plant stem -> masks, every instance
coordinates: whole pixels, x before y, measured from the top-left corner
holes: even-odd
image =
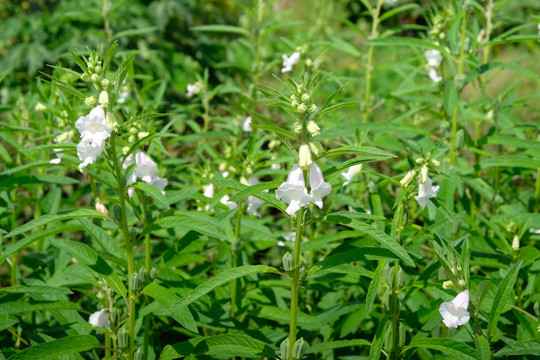
[[[467,11],[464,11],[462,22],[461,30],[460,49],[460,54],[458,62],[458,71],[456,76],[460,76],[463,74],[465,57],[465,43],[467,27]],[[450,166],[454,168],[456,157],[456,147],[455,140],[456,142],[457,124],[459,106],[459,102],[456,102],[453,110],[452,125],[451,139],[450,162]]]
[[[239,248],[240,243],[239,234],[241,221],[242,207],[242,201],[238,205],[235,222],[235,230],[233,243],[231,245],[232,263],[232,267],[235,268],[238,266],[238,255],[237,251]],[[236,306],[238,283],[238,279],[234,279],[232,283],[231,297],[230,316],[233,318],[236,310]]]
[[[106,41],[107,46],[108,46],[111,38],[111,29],[109,16],[110,14],[110,5],[109,0],[103,0],[103,10],[102,14],[104,19],[104,30]]]
[[[370,110],[371,110],[370,100],[371,94],[372,61],[374,49],[374,45],[369,45],[366,66],[365,93],[364,104],[363,123],[368,122]],[[370,36],[370,40],[377,37],[377,30],[379,23],[379,17],[381,8],[385,0],[378,0],[376,7],[372,15],[372,27]]]
[[[143,346],[144,358],[147,359],[148,357],[148,353],[150,333],[150,316],[146,315],[144,318],[144,325]],[[145,236],[145,266],[148,276],[149,276],[151,268],[151,252],[150,235],[148,232]],[[143,225],[145,228],[150,225],[150,220],[148,210],[148,198],[145,194],[141,192],[143,215],[144,220]],[[149,298],[146,294],[144,297],[146,303],[150,303]]]
[[[391,350],[389,354],[389,359],[400,359],[399,329],[400,323],[399,324],[400,308],[398,294],[399,296],[399,271],[400,269],[399,260],[395,260],[394,265],[394,275],[392,283],[392,289],[390,305],[390,310],[392,329],[392,343]],[[403,201],[398,206],[397,210],[395,214],[392,226],[391,237],[395,239],[398,244],[400,244],[400,240],[404,208]]]
[[[115,146],[114,137],[115,135],[113,131],[110,138],[111,150],[112,159],[118,188],[119,201],[121,210],[121,216],[120,223],[127,255],[128,265],[128,270],[127,279],[130,279],[135,270],[134,262],[133,249],[127,223],[127,210],[125,200],[125,189]],[[133,355],[135,335],[135,289],[131,288],[131,284],[129,284],[129,348],[128,353],[131,359]]]
[[[296,341],[297,323],[298,301],[299,276],[300,258],[300,249],[304,226],[302,222],[305,208],[301,207],[297,214],[296,232],[294,250],[294,267],[292,272],[291,285],[291,311],[289,337],[289,351],[288,358],[292,359],[293,346]]]
[[[492,26],[492,18],[494,3],[493,5],[493,0],[489,0],[489,1],[486,7],[486,20],[485,41],[486,43],[489,42],[491,34]],[[484,47],[483,59],[483,63],[486,64],[488,61],[490,49],[489,45]]]

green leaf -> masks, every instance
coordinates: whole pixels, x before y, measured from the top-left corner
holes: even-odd
[[[452,117],[454,109],[457,104],[459,99],[458,96],[458,91],[456,87],[453,83],[454,82],[447,82],[444,89],[444,96],[443,100],[444,108],[448,115]]]
[[[444,52],[443,48],[432,43],[431,42],[415,38],[403,37],[389,37],[383,38],[369,40],[364,43],[368,45],[381,46],[397,46],[418,47],[422,47],[426,49],[433,49],[441,51],[439,52]]]
[[[403,349],[404,351],[411,348],[424,348],[428,349],[437,350],[454,356],[458,358],[458,359],[475,360],[477,359],[477,354],[475,349],[466,344],[456,340],[445,338],[417,338],[412,341],[411,344]]]
[[[480,166],[482,169],[494,167],[514,167],[534,169],[540,168],[540,160],[534,159],[526,156],[518,155],[509,155],[505,156],[499,156],[486,159],[480,162]]]
[[[121,31],[115,34],[112,38],[113,39],[119,39],[123,37],[127,37],[136,35],[140,35],[152,33],[158,30],[158,28],[153,26],[152,27],[148,27],[136,29],[132,29]]]
[[[214,24],[209,25],[203,25],[190,27],[190,31],[208,32],[229,33],[233,33],[243,35],[250,37],[251,33],[247,30],[236,26],[226,25]]]
[[[418,8],[420,6],[417,4],[406,4],[401,6],[400,6],[385,12],[380,16],[379,21],[380,22],[384,21],[385,20],[402,12],[409,10]]]
[[[414,262],[406,251],[397,242],[384,232],[376,228],[369,224],[366,224],[356,220],[340,215],[330,214],[321,218],[317,219],[317,221],[330,222],[340,224],[351,228],[365,235],[370,237],[380,243],[381,245],[389,250],[410,266],[415,267]]]
[[[478,360],[491,360],[491,355],[490,344],[488,340],[483,336],[479,334],[475,334],[475,344],[477,352],[478,358]]]
[[[9,357],[8,360],[34,360],[57,359],[63,355],[78,353],[89,350],[100,345],[100,343],[97,338],[91,335],[79,335],[77,336],[70,336],[44,343],[37,345],[31,347],[16,353]]]
[[[279,181],[269,181],[271,182],[266,182],[257,184],[252,186],[250,186],[246,189],[242,191],[241,191],[230,198],[230,201],[236,202],[248,196],[255,194],[255,193],[264,191],[264,190],[277,188],[283,182]]]
[[[362,53],[355,48],[350,42],[345,41],[342,39],[338,37],[332,37],[332,46],[336,49],[344,52],[355,57],[361,57]]]
[[[221,231],[212,226],[208,225],[214,225],[199,219],[189,216],[190,217],[182,216],[168,216],[158,220],[157,223],[160,226],[165,229],[172,228],[180,228],[183,230],[190,230],[195,231],[204,235],[217,238],[223,240],[229,240],[229,238]],[[212,220],[216,221],[215,219]]]
[[[381,260],[378,265],[373,278],[369,286],[366,298],[366,314],[369,315],[377,294],[382,276],[382,271],[387,261]]]
[[[159,207],[162,208],[170,209],[170,207],[167,199],[163,193],[157,187],[150,185],[147,184],[143,182],[138,182],[136,183],[129,186],[131,186],[142,191],[154,199]]]
[[[14,301],[1,303],[0,310],[0,315],[7,315],[22,314],[35,311],[40,312],[52,310],[72,310],[81,311],[82,309],[78,303],[67,301],[30,301]]]
[[[8,328],[13,326],[13,325],[18,323],[19,321],[17,318],[17,317],[9,315],[0,315],[0,331],[2,331]],[[2,359],[1,356],[0,359]]]
[[[361,164],[369,162],[372,162],[386,160],[390,157],[386,156],[359,156],[355,158],[341,163],[327,169],[323,171],[324,177],[328,176],[332,174],[346,169],[352,166]]]
[[[96,210],[88,209],[77,209],[77,210],[66,212],[61,213],[44,215],[27,223],[20,226],[6,235],[5,238],[9,238],[26,232],[49,223],[71,219],[76,218],[105,218],[109,217]]]
[[[531,340],[527,341],[522,341],[516,342],[512,344],[507,345],[500,350],[495,354],[495,357],[503,357],[508,358],[506,357],[510,356],[531,355],[536,356],[540,353],[540,340]]]
[[[381,358],[381,354],[387,327],[388,323],[386,317],[383,317],[379,323],[376,330],[374,337],[371,343],[368,360],[378,360]]]
[[[55,287],[49,286],[37,286],[39,285],[25,286],[22,285],[18,286],[0,288],[0,293],[16,293],[31,294],[54,295],[69,295],[74,293],[70,289],[66,288]]]
[[[323,156],[329,157],[334,156],[346,154],[366,153],[378,155],[383,156],[390,158],[395,157],[395,155],[377,148],[369,146],[344,146],[339,148],[326,151]]]
[[[259,273],[278,273],[278,270],[273,267],[262,265],[252,265],[248,266],[242,266],[226,270],[218,274],[193,290],[185,297],[167,309],[167,313],[172,313],[190,304],[219,287],[231,281],[244,276]]]
[[[498,286],[497,290],[491,309],[488,319],[488,329],[487,327],[488,338],[492,339],[495,335],[498,321],[509,299],[516,281],[519,270],[522,264],[522,259],[514,265],[513,266]]]
[[[101,256],[98,255],[92,248],[85,244],[67,239],[51,239],[50,241],[52,245],[61,249],[67,252],[77,259],[82,264],[88,267],[102,276],[107,283],[116,293],[120,294],[125,298],[127,298],[127,291],[124,284],[120,279],[118,275]]]
[[[180,301],[180,298],[174,294],[171,290],[165,288],[154,283],[151,283],[142,290],[143,293],[153,298],[166,308],[168,308]],[[197,326],[193,317],[188,307],[183,307],[171,313],[171,317],[172,317],[179,323],[187,329],[195,333],[199,333],[198,332]]]
[[[330,341],[317,344],[313,346],[308,347],[305,353],[308,354],[318,353],[321,352],[340,348],[360,346],[368,346],[372,344],[364,339],[355,339],[353,340],[348,340]]]

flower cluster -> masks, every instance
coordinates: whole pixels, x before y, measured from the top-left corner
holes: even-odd
[[[286,182],[281,184],[276,191],[276,199],[285,201],[289,205],[286,210],[287,213],[292,216],[302,207],[308,205],[312,202],[320,208],[323,208],[322,198],[331,192],[331,185],[323,181],[324,180],[322,172],[315,162],[313,162],[309,171],[309,176],[311,191],[309,194],[305,185],[304,175],[301,167],[297,164],[294,165],[292,170],[289,173]]]
[[[425,52],[424,56],[425,55],[429,70],[429,76],[432,81],[436,83],[442,81],[442,77],[438,75],[436,68],[438,68],[441,63],[443,59],[441,53],[437,50],[432,49]]]
[[[166,179],[157,176],[157,165],[148,155],[141,151],[137,150],[134,161],[132,154],[127,157],[122,165],[123,168],[126,169],[134,164],[136,165],[131,175],[127,181],[126,185],[134,184],[137,180],[139,178],[147,184],[154,186],[160,190],[165,195],[164,189],[168,182]],[[134,188],[128,188],[128,194],[131,198],[134,192]]]
[[[403,187],[408,186],[413,179],[419,175],[419,183],[418,194],[415,199],[423,210],[428,204],[433,205],[430,199],[436,197],[439,190],[439,186],[433,186],[431,180],[428,175],[429,167],[431,166],[436,167],[441,164],[438,160],[431,158],[431,154],[427,153],[425,157],[416,159],[416,163],[420,166],[420,172],[416,169],[410,170],[400,182]]]
[[[76,121],[75,125],[79,132],[81,140],[77,147],[77,153],[79,158],[82,162],[79,166],[80,169],[84,168],[88,165],[94,163],[99,155],[103,152],[105,144],[105,140],[109,138],[112,130],[106,119],[104,110],[101,106],[97,106],[86,116],[82,116]]]

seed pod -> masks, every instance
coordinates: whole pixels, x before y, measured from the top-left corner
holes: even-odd
[[[289,338],[287,338],[281,343],[280,348],[280,355],[283,360],[287,359],[289,352]]]
[[[283,264],[283,268],[284,266],[285,271],[289,272],[293,270],[294,266],[294,260],[292,256],[289,252],[288,252],[283,255],[283,260],[282,258]]]
[[[136,243],[137,238],[138,234],[136,229],[134,228],[133,227],[130,231],[130,235],[131,243],[134,244]]]
[[[455,148],[457,153],[461,152],[462,148],[463,149],[465,142],[465,136],[464,131],[465,130],[461,129],[456,133],[455,144]]]
[[[148,279],[148,272],[146,268],[144,267],[142,267],[139,271],[139,279],[141,283],[145,283]]]
[[[139,277],[137,273],[133,273],[130,278],[129,281],[129,289],[135,291],[139,288]]]
[[[402,347],[404,346],[406,333],[405,334],[405,329],[402,323],[400,323],[399,328],[399,346]]]
[[[293,359],[295,360],[299,360],[303,359],[305,351],[307,347],[307,345],[302,337],[300,339],[296,341],[293,347]]]
[[[118,330],[117,335],[118,346],[121,348],[125,349],[126,348],[129,346],[129,334],[128,330],[123,327]]]
[[[143,360],[144,356],[144,350],[143,352],[142,348],[138,348],[135,352],[133,356],[133,360]]]
[[[150,273],[150,277],[153,281],[157,276],[157,269],[155,268],[151,268]]]
[[[113,208],[113,215],[114,219],[120,222],[122,217],[122,213],[121,209],[119,205],[115,205]]]
[[[389,324],[389,325],[385,334],[384,343],[384,349],[389,353],[392,347],[392,324]]]

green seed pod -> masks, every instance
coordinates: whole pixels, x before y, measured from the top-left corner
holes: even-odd
[[[123,349],[127,348],[129,345],[129,331],[123,327],[118,330],[117,335],[118,346]]]
[[[399,343],[400,347],[403,347],[405,342],[405,335],[406,337],[405,329],[402,323],[400,323],[399,328]]]
[[[144,356],[144,350],[143,352],[142,348],[138,348],[135,352],[133,356],[133,360],[143,360]]]
[[[288,252],[283,255],[283,260],[282,258],[283,264],[283,268],[284,266],[285,271],[289,272],[293,270],[294,266],[294,260],[292,256],[289,252]]]
[[[293,359],[295,360],[299,360],[303,359],[305,351],[307,347],[307,345],[303,338],[300,338],[300,339],[296,341],[293,347]]]
[[[139,271],[139,279],[141,283],[145,283],[148,279],[148,273],[147,269],[143,267]]]
[[[148,223],[152,223],[153,216],[152,215],[152,211],[148,209],[146,212],[146,218]]]
[[[130,233],[131,244],[135,244],[137,240],[138,234],[137,230],[135,228],[131,228]]]
[[[384,349],[389,353],[392,347],[392,326],[390,323],[385,334],[384,343]]]
[[[113,215],[114,219],[120,222],[122,217],[122,213],[121,209],[119,205],[115,205],[113,208]]]
[[[455,148],[458,153],[463,149],[465,142],[465,134],[463,129],[461,129],[456,133],[455,144]]]
[[[120,182],[123,188],[125,188],[127,181],[125,177],[125,176],[122,175],[120,179]]]
[[[283,360],[287,359],[289,352],[289,338],[287,338],[281,343],[280,348],[280,355]]]
[[[130,278],[129,281],[129,289],[135,291],[139,288],[139,277],[137,273],[133,273]]]
[[[157,276],[157,269],[155,268],[151,268],[150,273],[150,277],[153,281]]]
[[[391,274],[391,269],[392,267],[387,263],[384,264],[382,274],[383,279],[386,284],[391,284],[392,275]]]

